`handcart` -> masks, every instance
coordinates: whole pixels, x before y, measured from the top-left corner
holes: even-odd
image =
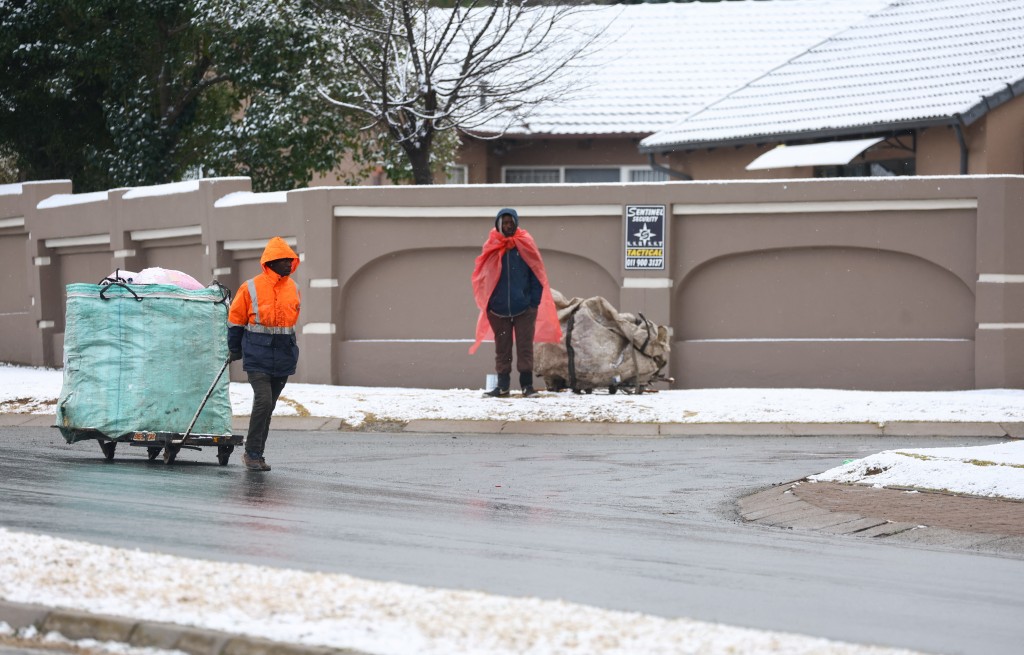
[[[117,275],[104,279],[99,285],[71,284],[67,287],[64,382],[57,409],[57,426],[68,443],[96,439],[107,461],[114,459],[118,443],[146,448],[150,462],[162,454],[165,465],[173,463],[181,449],[216,448],[218,464],[227,465],[235,446],[243,444],[244,436],[232,434],[228,382],[224,375],[231,360],[227,357],[226,316],[231,293],[216,282],[204,289],[185,289],[166,284],[136,284]]]
[[[226,360],[184,434],[169,432],[135,431],[112,438],[96,430],[69,430],[75,433],[74,437],[69,443],[87,439],[96,439],[106,459],[114,460],[117,443],[126,443],[133,447],[147,447],[148,459],[153,462],[162,451],[164,464],[170,464],[174,462],[179,451],[184,448],[195,450],[212,446],[217,448],[217,460],[221,466],[227,465],[235,446],[243,444],[243,435],[192,434],[192,428],[213,392],[231,360]]]

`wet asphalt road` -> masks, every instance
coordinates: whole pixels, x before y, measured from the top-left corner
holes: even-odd
[[[229,467],[218,467],[213,450],[183,451],[174,465],[146,461],[145,450],[120,445],[115,460],[107,463],[93,440],[67,446],[56,430],[41,428],[0,428],[0,526],[109,544],[218,560],[347,573],[365,578],[511,595],[559,598],[602,607],[945,653],[1018,654],[1024,637],[1024,560],[745,525],[736,518],[735,499],[770,485],[826,470],[848,459],[895,447],[981,445],[994,440],[952,438],[804,437],[711,437],[655,438],[499,436],[300,432],[273,432],[266,455],[275,469],[267,475],[243,470],[236,450]]]

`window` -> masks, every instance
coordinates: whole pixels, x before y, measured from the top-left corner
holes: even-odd
[[[507,167],[503,169],[503,182],[509,184],[594,183],[651,182],[667,181],[669,177],[665,172],[640,166],[615,166],[613,167]]]
[[[453,165],[448,167],[447,172],[447,177],[445,184],[468,184],[468,167],[465,165]]]
[[[669,180],[669,175],[665,171],[648,168],[631,168],[627,170],[629,176],[628,179],[629,182],[660,182]]]
[[[617,168],[568,168],[564,169],[564,183],[617,183],[621,181],[621,169]]]
[[[840,177],[875,177],[898,176],[911,176],[916,174],[915,159],[909,158],[850,163],[846,165],[838,166],[814,166],[814,176],[819,178]]]
[[[561,169],[553,168],[518,168],[504,170],[504,183],[517,184],[557,183],[561,181],[560,177]]]

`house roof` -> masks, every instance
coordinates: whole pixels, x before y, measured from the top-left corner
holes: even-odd
[[[702,109],[642,141],[639,148],[645,152],[848,135],[868,135],[960,121],[968,126],[993,108],[1024,91],[1024,3],[1020,0],[904,0],[888,2],[887,6],[758,77],[745,82]]]
[[[874,11],[890,4],[891,0],[745,0],[741,1],[650,4],[596,7],[579,15],[578,20],[593,23],[582,28],[608,25],[597,50],[586,60],[586,89],[557,103],[537,106],[524,124],[513,126],[505,134],[598,135],[627,134],[645,136],[678,124],[682,118],[776,68]]]

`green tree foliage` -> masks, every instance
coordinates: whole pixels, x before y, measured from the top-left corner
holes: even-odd
[[[207,175],[249,175],[256,190],[285,189],[305,185],[315,172],[329,172],[343,158],[353,131],[347,114],[327,105],[310,84],[337,45],[305,0],[0,0],[0,149],[13,153],[22,179],[72,179],[78,192],[177,181],[199,166]]]

